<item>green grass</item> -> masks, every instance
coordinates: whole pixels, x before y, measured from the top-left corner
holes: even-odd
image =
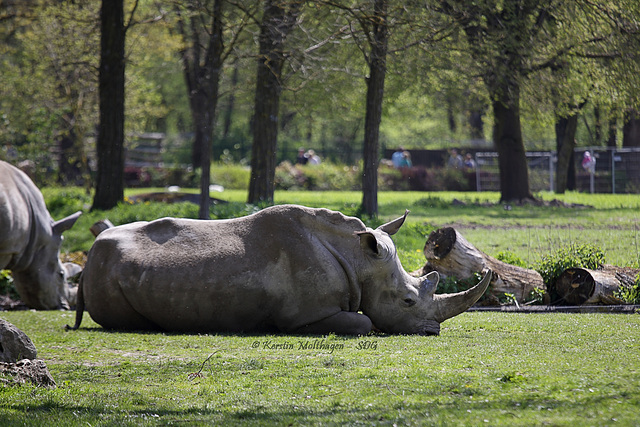
[[[426,192],[380,192],[379,197],[379,220],[365,222],[373,226],[402,215],[407,208],[411,211],[405,227],[394,237],[403,263],[408,270],[413,270],[424,264],[422,249],[430,231],[440,227],[453,226],[470,242],[479,249],[494,257],[503,252],[509,252],[524,260],[529,267],[533,267],[544,257],[565,246],[588,243],[603,250],[607,263],[623,266],[640,266],[640,197],[636,195],[625,195],[570,193],[563,195],[542,192],[538,197],[548,201],[556,199],[568,203],[577,203],[588,206],[584,208],[573,208],[549,206],[513,206],[508,211],[499,202],[499,193]],[[62,252],[88,250],[94,238],[87,230],[97,220],[108,218],[115,224],[173,216],[196,217],[198,210],[195,204],[169,204],[155,203],[131,206],[126,204],[108,212],[88,212],[92,199],[80,189],[43,189],[45,196],[55,220],[79,210],[86,211],[73,228],[66,232]],[[360,192],[336,192],[280,191],[275,194],[275,203],[292,203],[338,210],[348,215],[357,215],[362,196]],[[228,190],[211,195],[232,203],[228,206],[217,207],[223,214],[242,215],[252,212],[252,208],[246,206],[247,194],[246,190]],[[160,191],[164,189],[136,189],[127,191],[127,195],[143,192]],[[456,199],[467,205],[451,204]]]
[[[444,322],[440,337],[374,335],[356,338],[316,336],[146,334],[104,331],[86,315],[79,331],[65,331],[63,325],[73,323],[74,312],[2,312],[0,316],[16,325],[30,336],[59,386],[54,391],[26,385],[0,388],[0,426],[8,425],[287,425],[494,425],[517,426],[546,425],[637,425],[640,408],[640,319],[639,315],[466,313]],[[602,249],[608,262],[631,266],[638,261],[639,197],[623,195],[543,194],[539,197],[592,206],[584,209],[519,205],[505,211],[497,193],[426,193],[399,192],[379,194],[380,218],[366,222],[373,226],[401,215],[406,208],[412,210],[406,225],[394,237],[406,270],[418,268],[425,262],[422,250],[427,235],[435,228],[453,225],[472,243],[491,256],[507,251],[531,265],[563,245],[589,243]],[[89,226],[105,216],[116,224],[165,216],[196,216],[198,208],[190,204],[168,205],[157,203],[120,206],[112,211],[87,213],[92,198],[76,189],[45,189],[44,194],[56,220],[81,208],[86,212],[66,235],[63,250],[86,250],[92,243]],[[276,202],[331,208],[355,215],[362,196],[356,192],[277,192]],[[215,195],[232,203],[213,210],[219,215],[250,213],[245,191],[233,190]],[[454,198],[466,202],[464,206],[451,204]]]
[[[548,201],[556,199],[568,203],[588,205],[584,208],[575,208],[544,206],[512,206],[508,211],[499,202],[499,193],[475,193],[443,192],[433,193],[411,192],[384,192],[379,194],[379,210],[381,218],[385,220],[400,216],[406,208],[411,211],[407,223],[425,225],[421,229],[429,230],[452,225],[470,242],[484,252],[495,257],[499,252],[509,251],[521,258],[530,266],[534,266],[544,256],[554,252],[559,248],[574,243],[580,244],[589,243],[601,249],[605,254],[608,263],[624,266],[637,266],[640,261],[640,198],[636,195],[619,195],[572,193],[561,195],[542,193],[537,197]],[[305,192],[276,192],[276,203],[297,203],[310,206],[327,207],[355,214],[362,195],[356,192],[327,193]],[[417,251],[421,253],[426,237],[403,229],[395,237],[405,267],[409,269],[417,268],[410,255]],[[245,193],[229,194],[229,200],[239,200]],[[466,206],[451,204],[454,199],[466,202]],[[424,257],[418,261],[424,262]]]
[[[58,385],[54,391],[27,386],[0,389],[0,425],[324,425],[506,425],[510,426],[553,425],[637,425],[640,406],[640,319],[639,315],[466,313],[445,322],[440,337],[372,335],[358,338],[302,336],[173,335],[105,332],[86,315],[82,330],[65,332],[62,325],[72,322],[72,312],[2,312],[2,317],[22,328],[32,338]],[[319,343],[326,345],[325,349],[309,349]]]

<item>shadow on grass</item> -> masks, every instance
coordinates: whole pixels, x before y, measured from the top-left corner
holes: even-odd
[[[154,407],[118,410],[97,399],[94,405],[77,405],[61,402],[45,397],[46,402],[37,404],[18,402],[3,405],[2,426],[39,425],[43,426],[54,425],[210,425],[215,422],[233,425],[320,425],[350,423],[398,424],[433,423],[440,424],[477,425],[479,415],[490,425],[526,425],[542,423],[556,424],[586,418],[594,423],[626,420],[635,424],[633,411],[628,407],[618,409],[622,399],[631,399],[637,403],[638,393],[633,396],[611,393],[598,395],[587,391],[583,393],[573,393],[570,398],[557,398],[540,394],[532,394],[517,386],[507,385],[475,400],[472,395],[444,389],[436,390],[427,388],[420,392],[413,390],[395,392],[381,386],[371,390],[374,394],[373,399],[356,403],[349,399],[354,397],[341,398],[341,392],[323,396],[309,396],[308,400],[315,400],[316,404],[304,402],[277,403],[268,408],[269,402],[262,401],[258,403],[241,402],[242,408],[235,408],[230,403],[221,407],[212,407],[211,402],[204,399],[188,403],[192,407],[181,409],[166,409]],[[317,400],[331,399],[319,404]]]

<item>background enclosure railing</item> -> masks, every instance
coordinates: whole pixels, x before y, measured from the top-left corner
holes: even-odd
[[[575,171],[575,190],[582,192],[607,193],[640,193],[640,148],[581,147],[575,149],[572,163]],[[555,177],[557,157],[555,152],[528,152],[527,158],[531,191],[555,191]],[[475,158],[477,167],[476,172],[477,191],[500,191],[498,157],[496,152],[477,152]],[[595,167],[582,166],[586,151],[595,161]]]

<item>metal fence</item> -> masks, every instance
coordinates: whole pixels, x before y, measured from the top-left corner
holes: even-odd
[[[529,183],[531,191],[553,191],[555,168],[555,154],[551,152],[530,152],[526,153],[529,170]],[[495,152],[479,152],[475,154],[476,166],[476,175],[477,191],[500,191],[500,181],[498,161],[498,154]]]
[[[576,191],[598,193],[640,193],[640,148],[581,147],[574,150],[575,186]],[[555,152],[530,152],[526,154],[529,170],[530,191],[555,191],[555,174],[557,157]],[[478,152],[475,157],[476,161],[476,173],[477,191],[500,191],[500,186],[498,160],[497,152]],[[585,159],[585,151],[595,161],[590,164]]]

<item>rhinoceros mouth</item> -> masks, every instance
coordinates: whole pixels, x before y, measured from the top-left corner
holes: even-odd
[[[425,320],[420,326],[418,330],[418,335],[427,336],[436,336],[440,334],[440,323],[434,320]]]

